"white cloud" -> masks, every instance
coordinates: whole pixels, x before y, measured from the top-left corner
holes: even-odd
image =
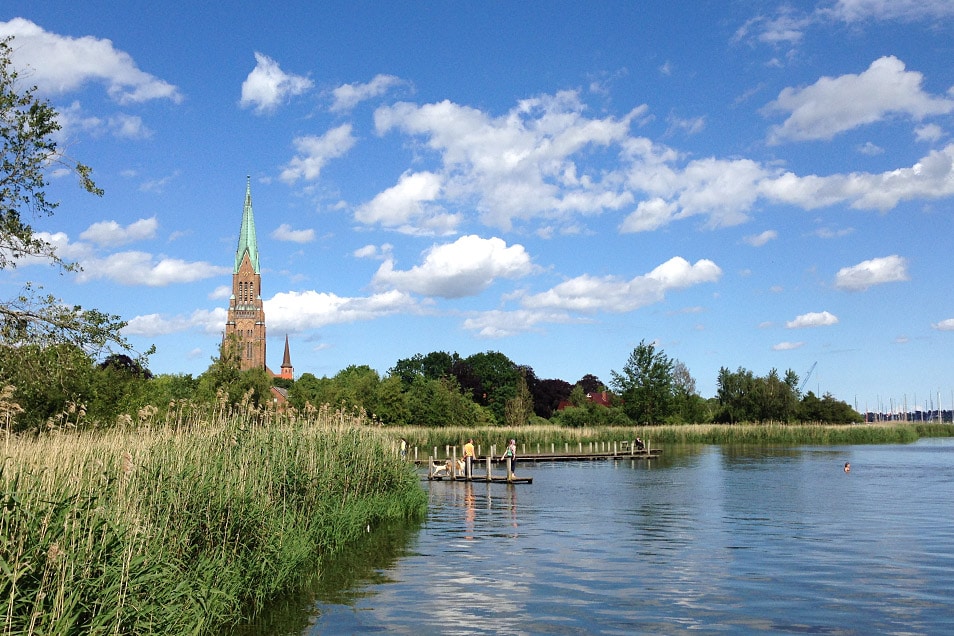
[[[426,253],[422,264],[405,271],[395,270],[393,260],[389,259],[382,264],[373,278],[373,284],[380,288],[390,287],[423,295],[456,298],[475,295],[487,288],[498,278],[516,279],[530,274],[534,269],[529,256],[521,245],[507,246],[506,242],[498,238],[483,239],[474,235],[461,237],[453,243],[434,246]]]
[[[390,75],[378,74],[369,83],[359,84],[343,84],[332,91],[334,102],[330,108],[331,112],[347,111],[355,107],[358,103],[376,97],[385,93],[391,88],[402,83],[399,77]]]
[[[397,184],[376,195],[372,200],[358,207],[355,212],[355,219],[362,223],[370,225],[378,224],[409,234],[435,234],[440,235],[453,233],[463,219],[459,214],[448,213],[438,202],[442,193],[442,181],[440,175],[430,172],[406,172],[400,178]]]
[[[81,239],[90,241],[102,247],[113,247],[141,240],[154,238],[158,226],[158,222],[155,216],[148,219],[140,219],[124,228],[114,221],[105,221],[93,224],[79,235]]]
[[[786,322],[786,328],[791,329],[795,329],[812,327],[827,326],[833,325],[839,322],[838,318],[834,315],[827,311],[821,312],[811,312],[797,316],[794,320]]]
[[[770,241],[775,239],[779,236],[776,230],[767,230],[757,235],[749,235],[744,237],[743,240],[745,243],[754,247],[762,247]]]
[[[704,116],[700,116],[691,118],[681,118],[671,114],[667,119],[669,126],[666,134],[673,134],[678,131],[688,135],[696,134],[704,130],[706,124],[706,120]]]
[[[858,152],[864,155],[871,156],[875,156],[880,155],[884,153],[884,149],[881,147],[869,141],[861,145],[857,148]]]
[[[564,92],[522,100],[507,114],[494,118],[474,108],[458,105],[448,101],[422,105],[399,103],[377,109],[374,116],[376,129],[382,135],[394,130],[425,138],[426,147],[439,154],[441,163],[442,196],[447,207],[463,204],[476,208],[485,224],[508,231],[514,222],[538,218],[565,220],[575,214],[597,214],[608,209],[617,209],[634,201],[632,194],[624,191],[615,175],[603,176],[601,171],[581,171],[573,155],[624,143],[627,138],[631,119],[645,112],[645,107],[636,108],[623,118],[590,119],[582,115],[585,108],[575,91]]]
[[[289,332],[299,332],[333,324],[342,324],[374,319],[399,313],[409,313],[417,311],[417,305],[411,296],[400,291],[392,290],[367,297],[340,297],[334,294],[314,291],[280,293],[268,300],[264,300],[264,309],[268,318],[270,329]]]
[[[933,115],[947,114],[954,110],[954,100],[929,95],[922,90],[923,77],[920,72],[906,71],[903,62],[892,55],[876,59],[862,74],[848,74],[837,77],[823,77],[811,86],[800,88],[789,87],[782,90],[777,99],[766,106],[765,112],[778,111],[791,113],[783,123],[771,129],[769,141],[774,144],[786,140],[807,140],[830,139],[839,133],[884,119],[888,114],[903,114],[917,120]]]
[[[217,300],[228,299],[233,291],[231,285],[220,285],[215,288],[208,296],[209,299]]]
[[[298,243],[302,244],[311,242],[315,240],[315,233],[314,229],[297,230],[293,230],[289,224],[282,224],[271,233],[271,237],[277,240]]]
[[[182,283],[187,283],[232,273],[230,268],[213,265],[206,262],[187,261],[171,258],[164,258],[157,260],[151,255],[145,252],[132,251],[115,253],[103,258],[88,258],[81,261],[82,271],[77,274],[78,282],[89,282],[95,280],[106,279],[124,285],[156,287]]]
[[[839,238],[850,235],[854,232],[854,228],[845,228],[837,230],[826,227],[815,230],[814,235],[823,239],[830,239]]]
[[[474,332],[478,337],[487,338],[500,338],[513,336],[532,331],[538,331],[541,324],[561,324],[590,322],[590,320],[581,318],[575,318],[563,311],[542,311],[521,309],[513,311],[494,310],[483,312],[476,316],[466,318],[463,324],[464,329]]]
[[[242,83],[240,105],[244,107],[254,107],[256,113],[265,113],[273,111],[289,97],[299,95],[309,90],[314,83],[306,77],[287,73],[281,70],[277,62],[263,54],[255,51],[256,66]]]
[[[785,351],[798,349],[804,346],[804,342],[800,341],[794,342],[783,341],[772,346],[772,350],[777,351]]]
[[[312,136],[298,137],[293,142],[298,155],[292,158],[282,171],[279,178],[290,185],[300,179],[313,180],[318,178],[323,167],[332,159],[344,156],[354,145],[356,141],[352,134],[352,126],[348,124],[343,124],[319,136]]]
[[[76,38],[50,33],[31,21],[21,18],[15,18],[7,22],[0,22],[0,37],[13,36],[17,39],[12,58],[17,68],[29,69],[29,80],[45,95],[60,95],[79,90],[86,84],[92,82],[104,83],[109,97],[121,104],[139,103],[156,99],[168,99],[178,104],[183,100],[177,87],[140,70],[130,55],[114,48],[112,41],[88,36]]]
[[[950,318],[941,321],[937,323],[932,323],[932,328],[937,330],[944,331],[954,331],[954,318]]]
[[[127,336],[134,336],[151,337],[179,333],[196,329],[208,334],[215,334],[220,333],[227,318],[227,311],[224,307],[211,310],[197,310],[188,316],[181,316],[165,317],[157,313],[135,316],[121,332]]]
[[[357,249],[353,253],[353,257],[358,258],[383,259],[389,257],[393,250],[393,245],[389,243],[384,243],[380,247],[372,244],[367,245]]]
[[[954,194],[954,143],[940,150],[933,151],[909,168],[900,168],[880,173],[866,173],[860,172],[827,176],[783,174],[763,179],[757,186],[761,193],[772,201],[795,204],[807,210],[847,202],[854,208],[887,211],[903,200],[946,197]]]
[[[809,14],[798,13],[787,7],[783,7],[779,9],[774,17],[761,15],[749,20],[737,30],[733,38],[736,42],[749,40],[754,37],[757,41],[774,47],[783,46],[794,46],[801,42],[804,36],[804,32],[813,22],[813,17]]]
[[[849,23],[867,20],[884,20],[919,21],[930,19],[950,17],[954,16],[954,4],[947,0],[837,0],[834,6],[827,12],[839,19]]]
[[[661,198],[657,197],[639,203],[635,211],[631,213],[625,218],[620,227],[620,233],[631,233],[655,230],[667,224],[676,218],[678,207],[675,203],[668,202]]]
[[[748,212],[760,196],[759,183],[775,174],[751,160],[706,158],[690,161],[681,169],[669,165],[677,159],[673,153],[634,143],[638,155],[628,170],[627,183],[630,187],[648,193],[652,199],[636,207],[637,211],[623,222],[620,231],[636,231],[660,227],[670,221],[700,215],[708,216],[707,227],[711,228],[732,226],[748,221]]]
[[[936,124],[926,124],[915,128],[915,137],[917,141],[928,142],[935,142],[941,139],[944,135],[942,128]]]
[[[527,296],[521,301],[525,307],[533,309],[559,309],[586,312],[603,311],[617,313],[628,312],[663,300],[667,291],[720,280],[723,271],[710,260],[699,260],[693,265],[681,257],[674,257],[647,274],[625,281],[612,276],[602,277],[582,275],[559,284],[545,292]]]
[[[853,266],[843,268],[836,273],[835,280],[835,287],[847,291],[863,291],[874,285],[892,282],[908,281],[907,260],[897,255],[884,257],[867,260]]]

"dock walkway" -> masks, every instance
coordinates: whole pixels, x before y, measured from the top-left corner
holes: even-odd
[[[532,477],[519,477],[493,476],[494,457],[490,455],[476,456],[472,463],[473,469],[485,465],[485,472],[480,474],[474,472],[468,477],[455,468],[457,464],[456,451],[454,454],[443,462],[437,462],[432,454],[427,460],[428,471],[427,479],[431,481],[453,481],[522,484],[532,484]],[[622,451],[616,446],[613,451],[547,453],[541,452],[518,455],[519,463],[532,462],[590,461],[605,460],[649,460],[657,458],[661,455],[661,450],[645,448],[637,449],[627,445]],[[509,474],[509,461],[503,475]],[[423,461],[415,461],[420,465]]]

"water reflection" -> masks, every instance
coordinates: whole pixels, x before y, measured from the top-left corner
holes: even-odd
[[[954,600],[954,530],[950,524],[949,501],[954,495],[954,440],[926,440],[910,446],[766,448],[692,447],[666,450],[663,462],[624,461],[524,465],[534,484],[517,485],[428,481],[429,513],[424,525],[398,534],[393,545],[374,537],[360,553],[366,565],[356,570],[348,557],[347,573],[323,583],[316,593],[311,620],[297,633],[320,634],[381,632],[401,634],[436,633],[500,634],[753,632],[776,633],[954,633],[954,622],[947,608]],[[843,462],[851,461],[852,473],[843,473]]]

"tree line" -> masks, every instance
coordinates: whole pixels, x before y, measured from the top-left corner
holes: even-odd
[[[229,355],[226,346],[203,374],[153,374],[128,354],[112,354],[99,362],[75,345],[0,347],[0,385],[14,388],[0,397],[0,412],[12,430],[40,430],[44,428],[79,426],[107,426],[120,422],[132,422],[144,412],[182,402],[244,405],[256,408],[294,408],[302,412],[325,405],[362,413],[380,425],[441,427],[514,426],[549,423],[568,427],[708,423],[824,421],[834,423],[859,422],[863,416],[830,395],[800,394],[797,374],[788,369],[782,377],[774,368],[761,377],[746,369],[719,369],[717,395],[705,399],[696,391],[696,382],[684,364],[667,355],[653,343],[642,341],[629,355],[619,371],[612,371],[609,385],[590,373],[573,382],[537,377],[531,366],[518,364],[499,351],[486,351],[467,356],[441,351],[400,359],[384,375],[367,365],[351,365],[329,378],[306,373],[294,381],[271,376],[263,369],[241,371],[236,357]],[[288,403],[278,404],[271,387],[281,388]]]

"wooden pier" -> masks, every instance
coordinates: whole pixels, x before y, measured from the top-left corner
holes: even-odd
[[[651,449],[648,443],[642,447],[632,442],[621,442],[614,442],[611,446],[604,444],[602,448],[590,446],[589,452],[585,452],[581,442],[576,449],[571,449],[569,444],[564,444],[563,452],[556,452],[556,444],[551,444],[550,452],[545,452],[538,443],[536,452],[527,453],[525,447],[523,453],[518,455],[519,463],[534,462],[588,461],[605,460],[650,460],[660,457],[662,450]],[[427,480],[499,483],[532,483],[532,478],[524,478],[513,476],[508,458],[503,476],[495,476],[493,472],[494,454],[488,455],[474,457],[470,476],[465,474],[465,469],[459,467],[461,461],[457,457],[457,448],[449,446],[447,450],[447,458],[443,461],[436,461],[437,448],[427,460]],[[486,466],[485,472],[481,474],[474,473],[473,469],[482,465]],[[423,463],[415,460],[418,464]]]

